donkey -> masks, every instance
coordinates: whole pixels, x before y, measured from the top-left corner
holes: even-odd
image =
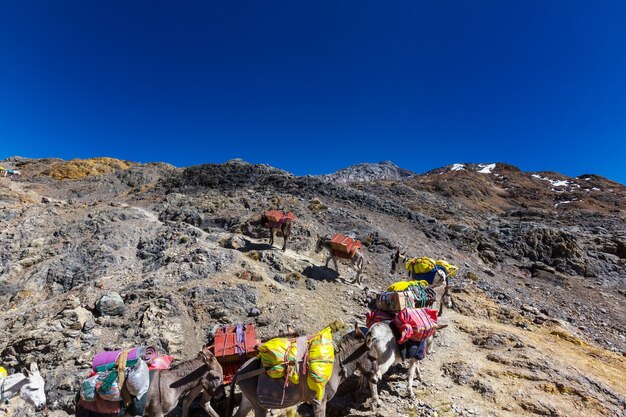
[[[41,376],[36,363],[30,363],[30,369],[26,369],[21,373],[14,374],[0,380],[0,403],[4,403],[18,395],[21,398],[34,406],[37,411],[42,410],[46,403],[46,396],[44,390],[45,382]]]
[[[378,357],[378,366],[379,372],[383,375],[387,372],[392,365],[403,362],[402,356],[400,351],[401,347],[397,342],[396,338],[390,324],[386,322],[378,322],[371,326],[367,334],[373,341],[371,349],[376,352],[374,356]],[[423,381],[418,358],[411,358],[408,373],[408,393],[411,400],[415,399],[415,395],[412,389],[412,385],[417,372],[419,382]],[[374,402],[378,406],[383,405],[378,394],[377,384],[370,379],[369,384]],[[426,344],[425,355],[431,354],[430,347],[432,346],[434,334],[426,339]],[[447,324],[436,324],[437,331],[449,326]]]
[[[286,251],[287,241],[291,234],[292,230],[292,226],[293,222],[291,218],[287,217],[277,224],[280,228],[281,234],[283,238],[283,244],[282,251]],[[274,227],[273,227],[276,223],[271,222],[264,213],[261,217],[260,224],[264,227],[269,228],[270,232],[269,244],[272,245],[274,244]]]
[[[356,271],[356,278],[349,283],[351,284],[356,284],[359,286],[363,285],[361,276],[363,271],[365,262],[362,249],[360,248],[352,253],[351,257],[346,260],[350,262],[352,268]],[[320,237],[317,240],[315,251],[316,253],[320,253],[324,249],[328,251],[329,255],[326,260],[325,267],[328,267],[328,263],[332,258],[335,269],[339,277],[340,274],[337,262],[338,257],[333,254],[331,240],[331,236]]]
[[[437,295],[435,301],[435,305],[438,303],[444,303],[448,308],[452,308],[452,302],[449,293],[449,289],[452,288],[449,284],[448,276],[442,268],[438,268],[432,283],[430,287],[434,289]],[[391,274],[398,273],[399,265],[409,260],[405,253],[401,253],[398,248],[391,258]],[[418,280],[421,278],[412,271],[408,271],[409,277],[412,280]],[[441,288],[441,291],[436,289]]]
[[[3,177],[11,176],[15,176],[15,175],[19,176],[21,175],[21,171],[17,170],[10,170],[12,169],[6,170],[0,170],[1,173],[2,171]]]
[[[146,403],[145,414],[150,417],[163,417],[176,407],[180,398],[184,395],[182,416],[187,417],[192,402],[199,394],[203,392],[203,407],[208,414],[213,417],[220,417],[210,405],[211,398],[223,382],[223,369],[209,348],[205,346],[195,358],[181,363],[169,369],[156,371],[147,394],[148,398]]]
[[[382,376],[378,368],[378,359],[372,348],[372,336],[365,336],[361,330],[355,324],[355,331],[349,333],[342,338],[336,352],[335,362],[330,379],[327,384],[321,401],[316,399],[314,392],[302,385],[306,383],[305,379],[301,377],[299,392],[296,398],[292,397],[278,408],[286,409],[307,401],[312,403],[315,417],[324,417],[326,412],[326,405],[335,395],[339,386],[343,382],[357,370],[371,384],[377,384]],[[229,398],[229,404],[226,416],[231,417],[234,406],[234,388],[237,383],[243,394],[236,417],[244,417],[253,409],[256,417],[267,417],[268,409],[261,404],[257,395],[257,386],[259,382],[259,375],[266,372],[259,358],[253,358],[248,361],[239,369],[231,386]]]

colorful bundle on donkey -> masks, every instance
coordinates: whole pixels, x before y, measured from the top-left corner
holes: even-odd
[[[263,344],[259,348],[259,356],[267,374],[273,378],[282,378],[286,376],[292,384],[299,384],[297,357],[298,352],[296,342],[286,338],[275,338]]]
[[[437,266],[444,268],[445,272],[448,277],[454,277],[459,268],[457,266],[453,265],[448,262],[444,260],[437,260],[436,263]]]
[[[114,368],[118,359],[123,352],[120,349],[115,351],[107,351],[101,352],[95,355],[92,361],[92,369],[96,372],[101,372],[108,371]],[[137,362],[138,358],[144,358],[149,363],[153,358],[157,356],[156,348],[152,346],[146,347],[135,347],[128,352],[125,366],[134,366]]]
[[[332,373],[334,362],[334,348],[332,342],[332,333],[330,327],[327,327],[312,338],[309,342],[308,347],[309,351],[308,360],[308,367],[307,384],[309,388],[316,393],[316,399],[322,400],[324,389],[330,378]]]
[[[416,274],[425,274],[430,272],[436,268],[436,262],[434,259],[427,257],[422,257],[418,258],[413,258],[408,260],[405,265],[406,269]]]
[[[403,344],[408,340],[421,341],[431,336],[435,333],[437,326],[437,311],[430,309],[414,309],[408,308],[399,312],[393,320],[393,323],[401,333],[401,337],[398,343]]]
[[[337,328],[331,325],[311,337],[294,339],[276,338],[265,343],[259,347],[259,357],[269,376],[273,378],[286,378],[286,383],[300,384],[300,375],[306,370],[307,386],[315,393],[318,400],[322,399],[325,387],[331,376],[334,363],[334,348],[332,342],[332,330]],[[303,350],[299,350],[299,344]]]
[[[422,287],[428,286],[428,282],[424,280],[413,280],[409,281],[400,281],[396,282],[388,287],[386,291],[390,292],[393,291],[404,291],[410,288],[415,286]]]
[[[93,402],[99,399],[107,401],[118,402],[123,400],[127,405],[133,400],[131,396],[138,398],[143,396],[149,388],[149,368],[146,362],[163,361],[155,366],[160,369],[167,369],[172,358],[158,356],[155,347],[139,347],[124,351],[109,351],[98,353],[92,361],[93,372],[80,386],[80,398],[86,402]]]
[[[384,321],[390,321],[394,319],[396,315],[395,313],[385,311],[377,308],[371,311],[366,314],[366,327],[369,328],[376,323]]]
[[[388,291],[378,294],[376,300],[376,307],[381,310],[395,313],[407,308],[422,308],[432,306],[436,297],[434,290],[428,287],[420,286],[412,286],[404,291]]]

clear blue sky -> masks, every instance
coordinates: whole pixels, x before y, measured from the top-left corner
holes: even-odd
[[[356,162],[388,160],[418,172],[456,162],[508,162],[526,170],[553,170],[572,175],[595,173],[626,183],[626,3],[622,1],[410,1],[404,2],[358,1],[197,1],[193,2],[129,1],[5,1],[0,2],[0,159],[9,155],[73,157],[110,156],[142,162],[163,161],[182,166],[241,157],[251,162],[268,163],[299,174],[330,172]]]

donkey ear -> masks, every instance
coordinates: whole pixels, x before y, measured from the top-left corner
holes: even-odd
[[[436,330],[440,330],[445,328],[448,327],[448,324],[437,324],[436,328],[438,329]]]
[[[30,365],[30,373],[35,373],[39,372],[37,364],[34,362],[33,361]]]
[[[355,328],[355,334],[359,335],[357,336],[365,337],[365,336],[361,330],[357,323],[356,322],[354,326]]]
[[[370,349],[372,346],[374,342],[373,337],[371,333],[368,333],[365,339],[365,344],[368,349]]]

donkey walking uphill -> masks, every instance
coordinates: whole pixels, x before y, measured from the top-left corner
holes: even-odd
[[[10,375],[5,378],[0,378],[0,404],[7,402],[11,399],[19,395],[20,398],[34,406],[37,411],[42,410],[46,403],[46,398],[44,389],[45,383],[39,372],[37,365],[33,362],[28,370],[26,369],[21,373]]]
[[[365,263],[362,246],[360,241],[351,239],[341,235],[318,237],[316,245],[315,252],[319,253],[323,250],[327,250],[329,254],[325,263],[325,267],[328,267],[328,263],[332,259],[336,273],[340,276],[337,259],[343,259],[350,263],[351,267],[356,271],[356,278],[349,283],[353,284],[362,285],[362,275]],[[341,250],[341,246],[346,248]]]
[[[163,417],[175,408],[180,398],[184,396],[182,417],[187,417],[192,402],[200,393],[204,394],[202,400],[205,411],[212,417],[220,417],[210,405],[211,398],[223,382],[223,375],[222,368],[208,347],[204,347],[195,358],[181,363],[169,369],[157,370],[148,390],[148,397],[145,409],[145,415],[152,417]]]
[[[372,339],[371,349],[375,352],[374,356],[378,358],[378,365],[380,374],[384,375],[392,365],[403,362],[401,350],[406,347],[398,343],[398,331],[392,328],[393,324],[388,322],[379,322],[372,325],[368,332],[368,336]],[[415,395],[413,391],[412,386],[416,373],[419,381],[423,381],[422,375],[419,365],[419,361],[425,356],[430,353],[430,349],[433,342],[434,334],[425,339],[425,348],[423,352],[412,351],[412,349],[407,349],[407,354],[410,358],[410,363],[408,371],[408,393],[410,399],[414,399]],[[382,405],[381,401],[378,395],[377,383],[370,380],[369,383],[373,399],[376,405]],[[435,331],[445,328],[448,324],[440,324],[436,323]]]
[[[324,417],[326,413],[326,403],[335,396],[339,385],[343,382],[357,370],[372,384],[377,384],[381,376],[379,371],[377,358],[372,352],[372,337],[366,335],[355,325],[355,331],[349,333],[342,338],[336,351],[334,364],[330,378],[325,386],[321,400],[316,399],[316,393],[307,387],[306,381],[302,380],[296,385],[290,385],[285,388],[283,379],[275,380],[280,393],[284,389],[283,400],[275,404],[268,405],[258,394],[259,386],[263,397],[263,382],[268,380],[262,378],[266,371],[260,358],[253,358],[246,362],[239,370],[231,387],[229,398],[229,406],[226,416],[231,417],[234,406],[234,384],[238,384],[243,394],[240,405],[235,417],[245,417],[253,409],[256,417],[266,417],[269,409],[283,409],[295,406],[303,402],[310,401],[313,407],[315,417]]]
[[[270,235],[269,244],[274,245],[274,229],[280,230],[283,240],[283,244],[282,251],[285,251],[287,246],[287,240],[291,234],[293,221],[295,221],[295,216],[290,212],[287,213],[281,210],[270,210],[270,211],[263,213],[261,219],[261,225],[270,229]]]
[[[398,248],[391,258],[391,273],[397,273],[401,264],[407,263],[407,267],[408,275],[410,280],[426,280],[431,288],[436,289],[437,292],[436,303],[445,303],[448,308],[452,308],[452,304],[449,293],[449,289],[453,287],[449,285],[449,278],[456,274],[458,267],[452,265],[446,261],[440,260],[435,261],[429,258],[411,258],[406,256],[404,252],[402,254]],[[416,268],[417,264],[411,265],[410,261],[428,260],[432,265],[432,269],[426,273],[417,273]]]

